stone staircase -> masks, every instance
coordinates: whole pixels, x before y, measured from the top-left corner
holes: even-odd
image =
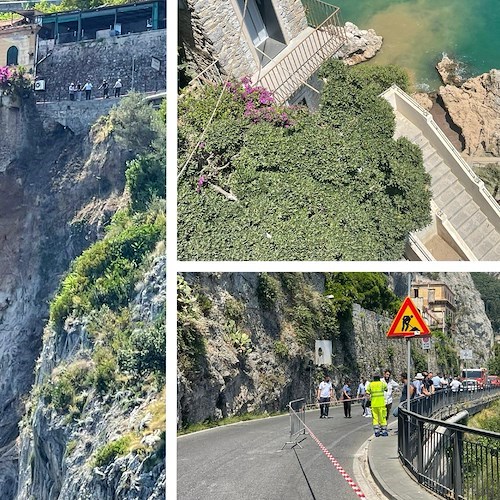
[[[431,177],[431,188],[433,195],[433,200],[439,209],[446,217],[458,234],[474,255],[477,260],[495,261],[500,259],[500,232],[490,220],[457,177],[448,163],[429,142],[420,129],[398,111],[396,109],[396,127],[395,138],[403,136],[421,148],[424,160],[424,167]]]

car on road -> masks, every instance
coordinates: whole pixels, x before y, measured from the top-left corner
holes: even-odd
[[[462,382],[462,390],[472,392],[477,391],[479,387],[478,384],[477,380],[473,379],[464,379]]]
[[[491,375],[487,377],[487,385],[488,387],[495,386],[500,386],[500,377],[493,375]]]

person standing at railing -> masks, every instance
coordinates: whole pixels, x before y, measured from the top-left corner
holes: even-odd
[[[91,82],[88,80],[87,80],[83,87],[83,89],[85,92],[85,98],[86,100],[90,100],[91,98],[91,94],[93,86]]]
[[[462,385],[458,379],[458,378],[456,375],[450,384],[450,386],[452,393],[458,393]]]
[[[416,397],[418,397],[422,395],[422,390],[424,377],[421,373],[417,373],[414,378],[412,382],[412,384],[415,390]]]
[[[384,380],[380,380],[380,374],[375,374],[372,381],[368,384],[367,392],[370,397],[371,403],[372,421],[375,437],[384,436],[388,436],[387,428],[386,411],[384,392],[387,390],[387,385]]]
[[[325,375],[324,380],[319,384],[317,392],[317,397],[320,407],[320,418],[328,418],[329,408],[330,401],[333,395],[333,386],[331,382],[329,376]]]
[[[389,368],[384,371],[384,380],[387,385],[387,389],[384,393],[386,408],[386,420],[388,421],[393,401],[393,391],[399,389],[399,385],[392,377],[392,372]]]

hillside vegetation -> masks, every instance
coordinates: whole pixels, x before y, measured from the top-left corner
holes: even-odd
[[[423,227],[429,222],[430,204],[429,177],[424,171],[420,149],[405,139],[392,140],[395,124],[391,106],[377,95],[394,82],[406,89],[408,82],[407,74],[395,67],[346,67],[342,62],[332,61],[324,65],[319,75],[325,80],[319,112],[313,113],[299,107],[280,107],[275,105],[272,95],[264,89],[252,86],[247,79],[228,84],[212,121],[207,125],[221,93],[221,88],[209,86],[185,92],[179,102],[179,138],[180,178],[178,188],[178,247],[181,260],[392,260],[401,258],[408,233]],[[206,133],[199,145],[200,136],[206,126]]]

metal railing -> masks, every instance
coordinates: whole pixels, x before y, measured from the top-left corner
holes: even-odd
[[[302,439],[299,440],[299,436],[306,434],[305,421],[305,415],[306,409],[305,398],[294,400],[288,403],[289,412],[290,420],[290,433],[289,440],[283,445],[282,450],[288,444],[301,447],[300,443]]]
[[[490,500],[500,497],[500,433],[485,431],[436,419],[445,418],[469,407],[485,406],[491,401],[500,397],[500,387],[491,387],[482,390],[453,392],[449,390],[442,390],[429,397],[422,397],[411,400],[409,411],[404,402],[399,406],[398,417],[398,453],[402,463],[419,483],[440,496],[460,500]]]
[[[341,25],[340,8],[318,0],[303,0],[308,23],[314,30],[298,43],[296,47],[279,60],[273,66],[258,79],[258,84],[272,91],[276,101],[283,104],[302,85],[306,84],[308,79],[318,70],[322,63],[334,55],[347,41],[345,30]]]

